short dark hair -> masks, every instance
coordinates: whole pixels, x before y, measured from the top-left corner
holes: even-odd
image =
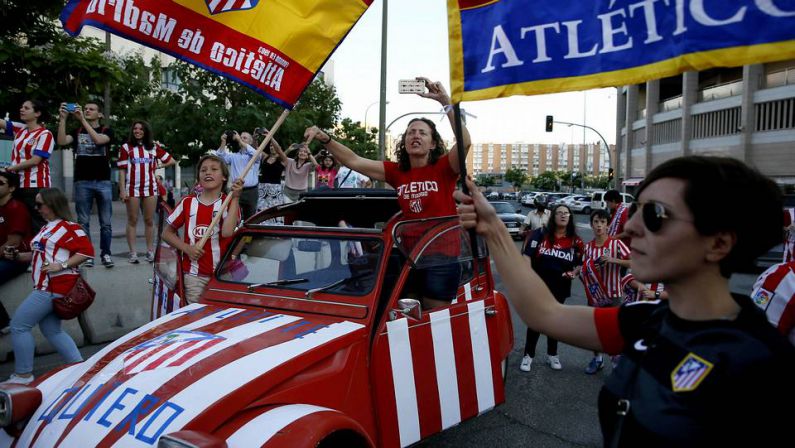
[[[92,104],[96,105],[99,112],[103,112],[103,104],[101,100],[97,99],[90,99],[92,100],[87,100],[84,105]]]
[[[664,178],[683,179],[686,183],[683,200],[693,216],[695,229],[702,235],[707,236],[722,232],[735,233],[736,243],[728,255],[720,261],[720,273],[727,278],[733,273],[751,267],[755,259],[782,241],[783,216],[782,211],[783,205],[780,189],[773,181],[736,159],[725,157],[703,156],[690,156],[672,159],[660,165],[651,171],[640,186],[638,196],[654,181]],[[738,212],[736,204],[754,204],[752,213]]]
[[[19,187],[20,183],[20,179],[18,174],[14,172],[6,171],[0,171],[0,177],[4,177],[7,181],[9,187],[15,189]]]
[[[618,203],[622,202],[622,199],[620,194],[619,191],[618,191],[614,189],[610,189],[612,190],[608,190],[604,195],[603,198],[605,202],[611,202]]]
[[[590,223],[593,224],[594,219],[597,218],[603,219],[609,222],[610,220],[610,214],[604,209],[596,209],[591,212],[590,217]]]
[[[32,106],[32,109],[36,112],[40,113],[40,115],[37,119],[37,123],[43,123],[48,121],[50,116],[43,101],[36,99],[28,99]]]

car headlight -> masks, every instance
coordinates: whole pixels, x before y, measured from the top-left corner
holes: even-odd
[[[184,430],[168,434],[160,437],[158,441],[158,448],[227,448],[226,441],[213,435],[198,431]]]
[[[41,391],[37,388],[25,385],[8,383],[0,386],[0,427],[6,427],[25,420],[29,418],[41,404],[42,398]]]

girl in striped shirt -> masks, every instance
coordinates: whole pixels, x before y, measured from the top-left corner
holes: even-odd
[[[219,223],[220,232],[209,228],[214,216],[219,213],[226,196],[223,190],[229,177],[229,170],[226,164],[220,157],[213,155],[205,155],[200,160],[197,167],[197,181],[202,188],[201,194],[184,197],[168,217],[162,235],[163,240],[182,252],[182,265],[185,296],[188,304],[197,302],[230,242],[235,230],[241,219],[239,199],[243,186],[243,179],[238,179],[233,183],[230,202]],[[207,232],[211,232],[211,236],[201,248],[195,245]],[[182,231],[182,239],[177,233],[178,229]]]
[[[164,150],[159,143],[155,142],[149,124],[143,121],[136,121],[132,125],[128,140],[121,148],[119,152],[119,159],[117,164],[120,169],[120,198],[126,203],[127,217],[126,235],[129,249],[129,262],[135,264],[139,263],[136,248],[136,231],[139,209],[143,206],[145,236],[147,251],[146,259],[149,263],[154,261],[154,218],[157,202],[157,188],[155,173],[159,161],[161,169],[170,166],[176,163],[169,153]]]

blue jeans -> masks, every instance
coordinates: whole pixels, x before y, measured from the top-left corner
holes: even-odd
[[[42,333],[61,356],[66,363],[73,363],[82,361],[82,356],[73,340],[61,327],[61,319],[54,314],[52,304],[52,299],[61,296],[47,291],[33,290],[17,309],[11,321],[10,327],[13,347],[15,356],[15,374],[28,374],[33,372],[33,367],[35,347],[35,340],[31,333],[32,327],[38,324]]]
[[[112,251],[110,250],[112,234],[111,222],[112,208],[112,185],[110,180],[105,181],[93,180],[74,181],[74,195],[77,218],[78,223],[84,228],[87,234],[89,233],[90,217],[93,203],[96,198],[100,227],[100,255],[110,255]]]

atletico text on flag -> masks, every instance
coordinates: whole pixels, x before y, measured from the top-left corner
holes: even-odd
[[[558,92],[637,83],[673,75],[688,70],[702,70],[712,67],[745,65],[795,57],[795,9],[791,3],[766,0],[683,0],[669,1],[635,0],[585,1],[579,0],[448,0],[448,11],[452,97],[454,102],[511,96]]]
[[[66,33],[77,36],[84,25],[94,26],[171,55],[245,85],[287,109],[291,108],[337,46],[373,0],[344,0],[321,2],[308,0],[70,0],[60,15]]]

